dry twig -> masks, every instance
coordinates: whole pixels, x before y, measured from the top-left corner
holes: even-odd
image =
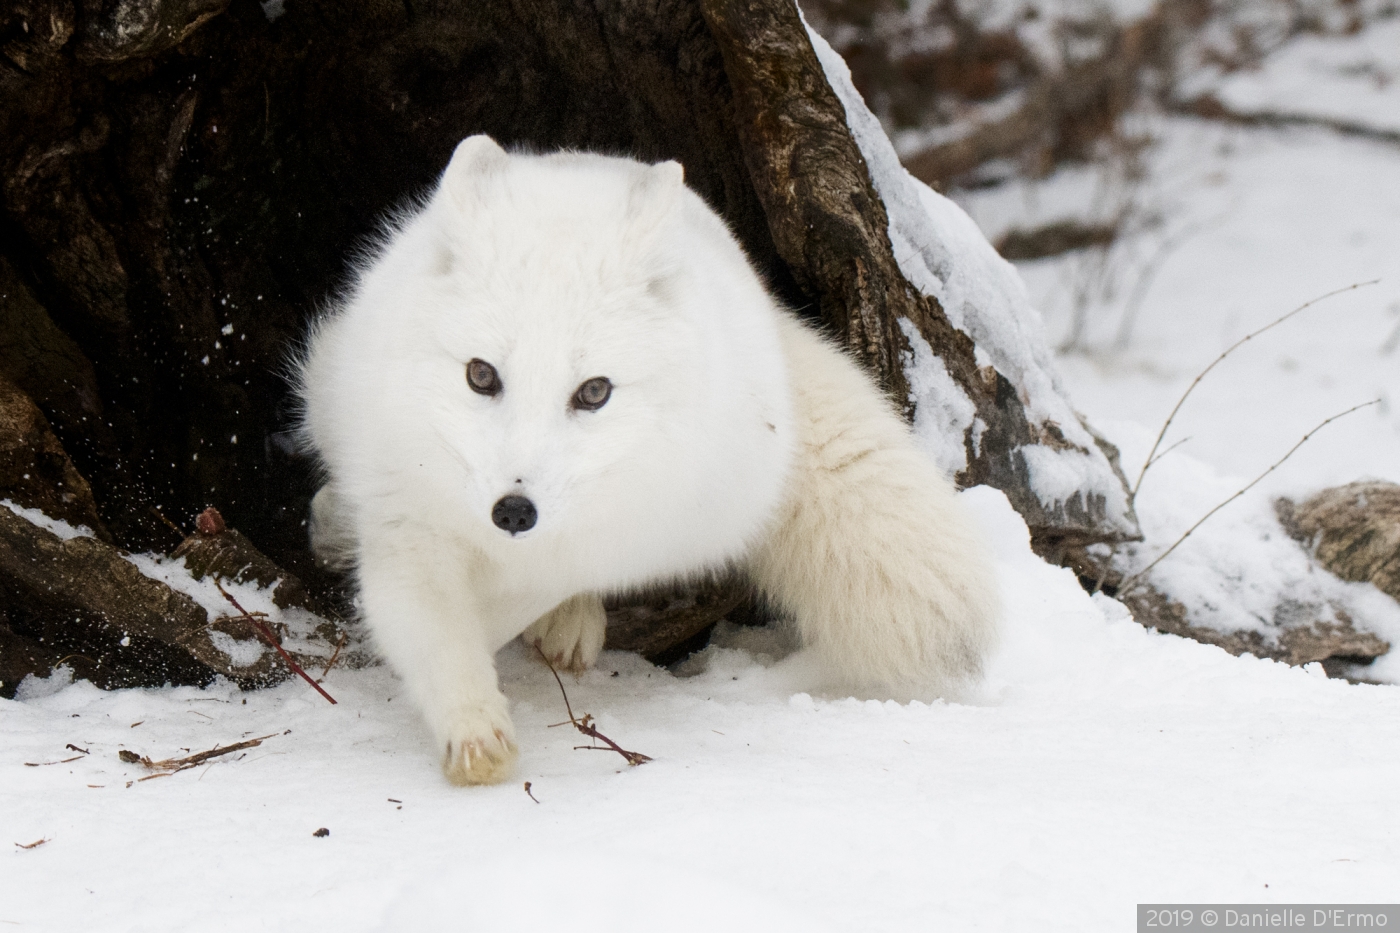
[[[33,767],[47,766],[56,764],[69,763],[81,759],[85,755],[80,755],[60,760],[45,762],[24,762],[24,766]]]
[[[1147,457],[1129,496],[1130,504],[1134,501],[1148,469],[1155,461],[1157,452],[1166,434],[1183,404],[1204,377],[1234,351],[1254,338],[1281,324],[1311,306],[1336,295],[1370,285],[1376,284],[1379,280],[1357,283],[1329,292],[1311,300],[1276,319],[1267,325],[1247,335],[1229,347],[1196,376],[1177,402],[1165,421]]]
[[[595,740],[605,743],[607,749],[596,746],[574,746],[575,750],[612,750],[623,756],[629,765],[636,766],[652,760],[649,756],[624,749],[596,729],[591,714],[585,713],[581,718],[574,715],[563,684],[555,668],[540,648],[536,645],[536,650],[551,672],[560,688],[569,718],[567,722],[572,725],[581,733]]]
[[[161,773],[149,776],[154,777],[164,776],[193,768],[213,759],[238,751],[259,746],[266,739],[278,734],[274,733],[222,747],[218,747],[202,752],[183,757],[154,761],[146,757],[125,749],[119,751],[118,756],[123,762],[143,765],[147,769]]]
[[[241,618],[251,623],[267,643],[276,649],[291,669],[309,684],[329,702],[334,705],[338,702],[333,698],[312,678],[305,671],[283,648],[267,625],[243,608],[233,596],[223,588],[217,577],[211,577],[220,592],[238,611]]]
[[[28,844],[14,843],[21,849],[30,850],[38,847],[46,843],[51,840],[46,838],[42,838],[34,842]]]
[[[1218,504],[1203,516],[1184,533],[1166,550],[1147,565],[1123,580],[1118,589],[1119,596],[1129,591],[1140,582],[1144,575],[1171,553],[1181,544],[1202,524],[1218,511],[1241,496],[1275,470],[1315,434],[1328,424],[1360,409],[1380,403],[1380,398],[1363,403],[1327,418],[1302,437],[1287,453],[1249,483]]]
[[[157,508],[152,506],[150,510],[155,515],[168,527],[183,539],[187,533],[182,529]]]
[[[337,661],[344,646],[348,638],[348,632],[342,632],[341,636],[335,649],[320,677],[318,682],[324,679],[329,673]]]

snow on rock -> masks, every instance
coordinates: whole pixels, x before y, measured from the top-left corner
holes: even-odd
[[[84,525],[75,526],[63,520],[52,518],[39,509],[23,507],[8,499],[2,499],[0,503],[16,515],[66,541],[80,537],[93,537],[93,530]]]
[[[281,631],[283,648],[295,654],[313,657],[327,657],[332,647],[319,637],[317,630],[326,621],[307,610],[295,607],[283,608],[274,603],[273,594],[281,580],[261,588],[253,581],[223,580],[218,586],[210,575],[197,580],[185,566],[185,557],[174,559],[162,554],[143,553],[123,555],[144,575],[190,597],[204,609],[211,620],[239,614],[232,604],[219,590],[220,585],[248,612],[259,616],[266,623]],[[225,653],[235,667],[248,667],[258,662],[270,648],[260,639],[235,639],[227,634],[211,631],[211,640],[217,649]]]
[[[1400,683],[1400,640],[1395,603],[1369,587],[1341,582],[1317,566],[1280,528],[1270,503],[1281,494],[1299,502],[1319,490],[1371,476],[1400,482],[1400,408],[1396,404],[1397,349],[1400,345],[1400,188],[1382,181],[1400,176],[1400,149],[1313,129],[1273,130],[1170,117],[1146,123],[1156,142],[1143,153],[1144,176],[1130,192],[1140,216],[1160,215],[1160,229],[1137,228],[1104,255],[1073,254],[1021,264],[1021,269],[1057,340],[1084,325],[1078,349],[1059,358],[1060,370],[1094,424],[1120,448],[1128,476],[1135,477],[1161,424],[1192,380],[1226,348],[1302,303],[1352,283],[1381,282],[1328,299],[1251,342],[1210,373],[1183,408],[1163,446],[1190,441],[1151,468],[1135,506],[1146,541],[1129,552],[1138,568],[1163,551],[1206,512],[1258,475],[1322,420],[1373,398],[1383,402],[1330,424],[1254,490],[1217,514],[1151,573],[1155,586],[1187,607],[1191,624],[1227,631],[1256,631],[1272,639],[1283,620],[1327,619],[1334,605],[1345,610],[1358,630],[1373,632],[1396,648],[1357,674]],[[1093,221],[1094,189],[1115,187],[1107,170],[1072,168],[1045,178],[956,194],[972,215],[993,233],[1073,216]],[[1132,341],[1116,344],[1137,297]],[[1351,39],[1364,44],[1377,25]],[[1162,247],[1176,237],[1180,250]]]
[[[1032,490],[1049,509],[1062,502],[1066,472],[1074,469],[1079,481],[1070,492],[1103,495],[1108,522],[1131,534],[1135,526],[1129,515],[1126,493],[1109,462],[1073,409],[1055,371],[1041,321],[1015,268],[997,254],[975,223],[957,205],[911,176],[902,166],[890,140],[853,85],[847,65],[810,25],[807,30],[828,80],[843,105],[850,128],[888,212],[891,243],[902,272],[915,287],[938,300],[952,325],[969,335],[982,355],[1017,388],[1028,419],[1036,423],[1053,422],[1080,451],[1061,470],[1040,470],[1037,475],[1054,476],[1056,484],[1041,489],[1032,475]],[[945,396],[943,408],[922,424],[916,408],[916,432],[929,446],[932,435],[958,423],[957,413],[971,401],[947,379],[954,394]],[[918,372],[919,363],[935,357],[915,351],[914,365],[906,370],[911,386],[939,387],[939,374]],[[939,442],[931,451],[942,460],[951,455],[952,444]],[[965,453],[957,454],[956,470],[966,467]],[[1047,457],[1063,456],[1063,452],[1047,449]]]
[[[1270,495],[1255,489],[1215,514],[1151,571],[1150,581],[1160,590],[1185,606],[1191,623],[1225,632],[1259,632],[1268,644],[1276,644],[1284,626],[1314,622],[1335,623],[1343,612],[1358,630],[1372,632],[1394,645],[1400,645],[1400,604],[1370,583],[1346,582],[1323,569],[1279,524]],[[1211,466],[1184,453],[1175,452],[1152,465],[1135,506],[1146,541],[1123,548],[1127,572],[1141,568],[1165,550],[1208,511],[1243,487],[1249,480],[1222,474]],[[1141,462],[1151,444],[1154,434],[1132,422],[1108,422],[1104,425],[1130,462]],[[1400,652],[1393,651],[1355,673],[1366,678],[1400,684]]]
[[[247,612],[256,614],[283,633],[283,645],[288,651],[308,657],[327,657],[332,647],[319,637],[317,630],[326,621],[301,608],[280,608],[271,597],[279,581],[261,589],[255,582],[223,581],[223,586]],[[186,567],[184,558],[174,559],[162,554],[121,552],[121,557],[146,576],[190,597],[205,610],[210,621],[239,614],[232,604],[224,597],[211,577],[196,580]],[[260,639],[237,639],[224,632],[210,631],[210,640],[217,649],[225,654],[235,668],[253,667],[271,649]],[[92,537],[92,530],[49,517],[40,510],[18,506],[9,500],[0,500],[0,504],[26,520],[66,541],[80,537]]]
[[[911,400],[915,403],[914,435],[921,447],[933,458],[945,475],[952,476],[967,467],[967,455],[963,439],[966,431],[976,420],[976,407],[951,377],[942,361],[909,319],[902,318],[897,322],[912,347],[912,357],[905,361],[905,369],[909,379]]]
[[[1005,636],[976,703],[893,703],[826,696],[812,688],[804,654],[717,646],[684,678],[625,654],[605,652],[597,669],[564,681],[575,713],[594,713],[604,734],[656,760],[630,769],[612,752],[576,751],[578,734],[549,726],[565,716],[557,684],[517,643],[497,659],[523,755],[514,780],[493,788],[451,788],[442,778],[426,733],[389,669],[333,670],[326,683],[340,705],[329,706],[299,680],[247,693],[221,680],[206,688],[101,691],[82,681],[24,702],[0,701],[0,819],[10,844],[49,840],[32,850],[12,849],[0,877],[0,921],[39,931],[425,930],[855,930],[1120,931],[1143,900],[1374,902],[1400,872],[1400,842],[1389,820],[1400,775],[1400,690],[1354,685],[1142,629],[1114,601],[1086,596],[1070,572],[1047,565],[1029,550],[1026,526],[998,491],[980,487],[961,494],[991,538],[1003,600]],[[270,733],[261,746],[157,781],[116,755],[123,748],[158,759]]]

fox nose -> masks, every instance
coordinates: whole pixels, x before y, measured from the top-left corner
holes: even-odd
[[[496,526],[514,535],[531,529],[536,524],[537,514],[535,506],[529,499],[518,495],[510,495],[502,498],[493,506],[492,519]]]

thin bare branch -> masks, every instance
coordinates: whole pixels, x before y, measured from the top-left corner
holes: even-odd
[[[1140,582],[1146,574],[1179,546],[1198,528],[1215,513],[1243,495],[1279,467],[1316,433],[1332,422],[1363,408],[1378,404],[1381,400],[1376,399],[1356,406],[1327,418],[1302,437],[1286,454],[1248,484],[1214,507],[1195,523],[1166,550],[1146,566],[1128,577],[1121,583],[1118,591],[1120,595],[1129,591]]]
[[[309,684],[329,702],[334,705],[338,702],[314,680],[305,671],[283,648],[267,625],[243,608],[231,594],[223,588],[217,577],[211,577],[222,595],[238,610],[242,618],[251,623],[266,642],[276,650],[293,671]]]
[[[1374,284],[1381,280],[1377,279],[1353,284],[1327,293],[1310,300],[1259,329],[1245,336],[1227,349],[1197,375],[1177,402],[1164,423],[1146,459],[1132,490],[1129,501],[1134,501],[1147,471],[1151,465],[1164,437],[1185,401],[1203,378],[1236,349],[1258,336],[1283,323],[1304,310],[1328,298]]]
[[[324,679],[335,665],[348,638],[348,632],[342,632],[341,636],[320,678],[318,678],[318,682]]]
[[[594,726],[591,714],[586,713],[580,718],[574,716],[562,681],[554,667],[542,650],[536,644],[536,649],[543,661],[549,669],[561,691],[569,718],[568,722],[574,726],[579,732],[595,740],[605,743],[606,749],[595,746],[576,746],[575,749],[610,750],[619,754],[632,766],[637,766],[652,760],[649,756],[639,753],[626,750],[604,735]]]
[[[1147,464],[1149,467],[1164,458],[1171,452],[1191,439],[1191,436],[1187,436],[1161,452],[1151,459]]]

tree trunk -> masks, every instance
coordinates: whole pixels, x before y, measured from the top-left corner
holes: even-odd
[[[348,279],[349,264],[388,213],[431,186],[459,140],[472,132],[538,150],[572,147],[683,162],[688,183],[724,216],[778,296],[839,336],[912,416],[909,321],[975,408],[978,424],[954,440],[969,453],[959,481],[997,485],[1025,515],[1039,541],[1084,544],[1132,535],[1132,520],[1104,506],[1102,489],[1122,480],[1092,442],[1066,440],[1060,425],[1027,415],[1028,382],[978,359],[979,349],[934,297],[909,282],[891,244],[891,215],[795,7],[787,0],[640,0],[599,5],[583,0],[491,0],[396,3],[373,0],[17,0],[0,12],[0,303],[0,373],[39,407],[75,468],[91,485],[94,524],[123,548],[169,550],[182,538],[167,525],[214,504],[260,548],[315,586],[328,582],[307,552],[304,525],[315,473],[291,441],[293,410],[283,376],[310,318]],[[1097,458],[1098,484],[1051,501],[1033,487],[1030,447]]]

